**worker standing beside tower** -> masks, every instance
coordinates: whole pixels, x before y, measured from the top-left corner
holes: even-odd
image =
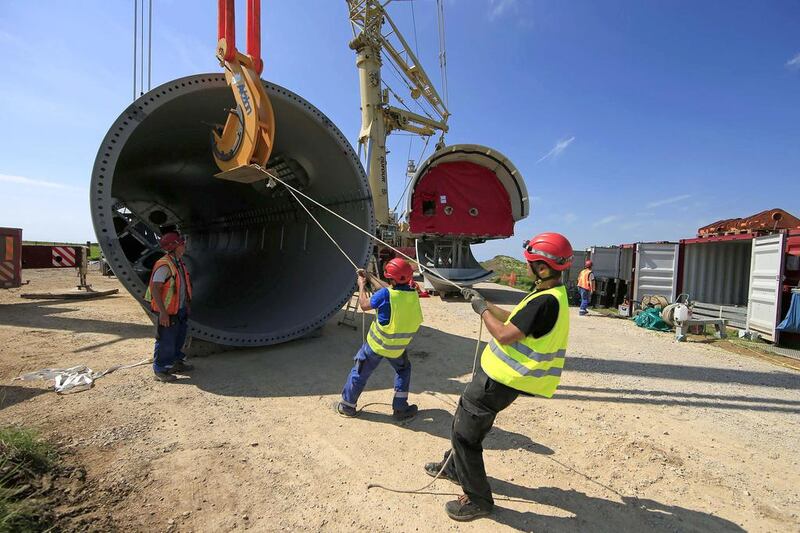
[[[157,333],[155,342],[153,368],[157,379],[163,382],[171,382],[176,380],[175,373],[193,370],[193,366],[185,363],[185,354],[181,351],[186,338],[192,293],[192,288],[189,273],[182,259],[186,248],[185,241],[178,232],[166,232],[160,239],[159,245],[167,253],[156,262],[153,268],[145,299],[150,302],[152,311],[158,314]]]
[[[353,417],[357,415],[356,404],[370,376],[385,357],[396,371],[393,404],[393,417],[398,420],[409,419],[417,413],[417,406],[408,403],[411,373],[411,365],[406,350],[423,320],[417,291],[409,285],[413,276],[413,269],[404,259],[396,258],[389,261],[384,268],[384,276],[389,280],[390,286],[382,288],[375,292],[371,298],[367,297],[365,287],[367,281],[366,272],[359,271],[358,283],[359,287],[359,305],[363,311],[376,309],[376,317],[369,330],[366,341],[355,356],[355,364],[350,373],[343,388],[341,401],[336,404],[336,410],[341,416]]]
[[[561,272],[571,266],[573,251],[566,237],[556,233],[543,233],[524,243],[524,256],[528,263],[528,272],[536,282],[535,288],[510,312],[489,303],[475,290],[463,289],[464,297],[470,300],[474,311],[479,314],[492,338],[482,353],[479,367],[461,397],[453,420],[451,446],[441,462],[425,464],[425,472],[432,476],[439,475],[461,485],[464,495],[446,504],[446,512],[453,520],[466,521],[490,514],[494,504],[484,465],[482,442],[491,429],[497,414],[510,405],[521,394],[551,398],[559,383],[564,364],[569,332],[568,292],[561,282]]]
[[[581,300],[579,314],[581,316],[587,315],[592,295],[595,291],[595,277],[592,268],[594,263],[590,260],[585,260],[585,268],[580,272],[577,283]]]

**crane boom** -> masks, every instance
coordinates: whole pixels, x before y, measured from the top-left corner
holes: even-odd
[[[362,122],[359,138],[359,148],[366,147],[367,173],[372,194],[376,220],[379,226],[391,225],[388,201],[386,150],[386,138],[394,130],[400,130],[427,137],[439,132],[443,134],[448,131],[447,121],[450,113],[424,69],[386,10],[387,1],[383,6],[378,0],[347,0],[354,37],[349,46],[356,52],[356,64],[359,70]],[[389,105],[388,90],[383,89],[381,80],[382,52],[394,66],[409,88],[413,99],[423,98],[429,105],[432,115],[426,112],[425,116]],[[385,21],[392,31],[385,36],[382,30]],[[395,36],[399,46],[390,41],[389,35]]]

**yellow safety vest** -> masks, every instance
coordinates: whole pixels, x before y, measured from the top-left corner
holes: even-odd
[[[380,325],[376,317],[371,326],[367,338],[367,342],[369,346],[375,353],[388,358],[396,358],[402,355],[418,330],[423,320],[417,291],[403,291],[389,288],[390,304],[391,311],[389,325]]]
[[[481,357],[481,366],[485,373],[494,380],[517,390],[539,396],[552,397],[557,388],[564,365],[569,329],[569,316],[567,290],[563,285],[550,289],[534,292],[525,297],[514,309],[504,324],[509,323],[513,317],[533,299],[549,294],[555,297],[559,304],[558,318],[552,330],[544,336],[537,338],[527,336],[521,340],[509,345],[504,345],[492,339],[485,348]]]
[[[583,288],[587,290],[591,290],[591,283],[590,276],[592,273],[591,269],[585,268],[580,272],[577,283],[577,287]]]

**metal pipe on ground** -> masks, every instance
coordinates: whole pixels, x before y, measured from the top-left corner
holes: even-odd
[[[141,96],[118,117],[102,142],[93,168],[90,192],[91,215],[100,246],[114,273],[129,292],[147,308],[143,298],[153,264],[162,254],[157,245],[159,233],[175,227],[187,236],[186,261],[194,282],[190,336],[215,343],[232,346],[260,346],[293,340],[319,328],[349,300],[355,286],[354,270],[283,187],[269,188],[265,180],[248,185],[214,178],[218,171],[211,153],[211,124],[224,124],[228,111],[236,105],[222,74],[205,74],[173,80]],[[374,234],[374,215],[366,175],[354,150],[335,125],[310,103],[283,87],[264,82],[276,115],[276,143],[267,169],[369,232]],[[311,210],[357,264],[367,264],[371,240],[320,208]]]

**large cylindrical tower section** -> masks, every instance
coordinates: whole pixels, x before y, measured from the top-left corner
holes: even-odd
[[[223,123],[235,102],[222,74],[206,74],[173,80],[140,97],[114,122],[99,150],[92,173],[90,199],[92,219],[100,246],[114,273],[129,292],[142,302],[153,264],[162,254],[156,243],[161,232],[174,226],[188,237],[186,260],[194,282],[190,335],[223,345],[252,346],[284,342],[313,331],[339,310],[352,293],[355,279],[352,267],[282,186],[269,188],[265,179],[249,185],[215,178],[219,170],[212,159],[211,127]],[[325,115],[299,96],[279,86],[264,82],[276,116],[275,146],[267,167],[297,188],[372,234],[375,223],[369,187],[362,165],[349,142]],[[312,208],[312,212],[357,263],[365,264],[370,250],[370,239],[319,208]]]

